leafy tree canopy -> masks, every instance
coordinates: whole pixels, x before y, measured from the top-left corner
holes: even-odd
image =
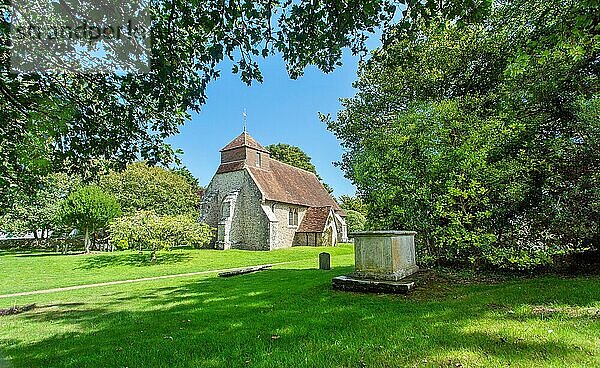
[[[160,215],[196,214],[199,201],[199,197],[190,183],[189,178],[164,168],[149,166],[144,162],[137,162],[127,166],[123,172],[113,172],[100,178],[100,186],[113,195],[119,202],[123,211],[128,214],[142,210],[151,210]]]
[[[105,192],[99,186],[85,186],[73,192],[61,203],[60,214],[61,221],[66,225],[83,232],[85,236],[85,250],[89,254],[91,242],[90,236],[107,227],[110,221],[121,214],[120,206],[113,196]]]
[[[32,194],[19,191],[13,193],[12,207],[8,209],[8,213],[0,218],[0,227],[4,231],[16,235],[24,235],[32,232],[37,239],[39,230],[41,232],[40,237],[48,236],[50,231],[55,231],[60,229],[60,222],[58,217],[61,201],[65,199],[79,184],[79,179],[63,173],[55,173],[42,179],[36,191]]]
[[[497,3],[490,15],[481,20],[465,22],[447,22],[443,17],[431,22],[417,22],[415,37],[389,37],[387,45],[375,52],[372,59],[360,68],[356,97],[342,101],[344,108],[335,120],[324,118],[346,149],[341,165],[349,178],[354,182],[369,208],[368,219],[371,227],[415,229],[419,232],[419,253],[422,262],[473,264],[525,269],[549,262],[552,254],[588,247],[600,241],[600,101],[598,23],[599,6],[597,1],[511,1]]]
[[[113,220],[110,224],[110,236],[112,244],[119,249],[127,249],[129,248],[143,250],[169,249],[176,246],[183,245],[190,245],[196,247],[203,247],[208,245],[213,235],[213,229],[208,225],[198,222],[196,218],[188,214],[184,214],[171,216],[158,216],[152,211],[139,211],[132,214],[123,216]]]
[[[199,179],[194,176],[188,168],[184,166],[174,168],[170,170],[173,172],[185,178],[192,188],[193,192],[199,195],[203,194],[205,188],[200,185]]]
[[[354,232],[365,231],[366,221],[367,221],[365,215],[357,211],[351,210],[346,210],[346,216],[345,220],[347,227],[349,233]]]
[[[269,151],[271,157],[277,160],[288,164],[311,172],[317,174],[316,168],[311,161],[311,157],[306,154],[301,148],[283,143],[279,143],[277,144],[273,144],[266,147]]]
[[[79,173],[85,179],[92,177],[106,164],[122,169],[125,165],[140,158],[149,162],[168,164],[176,159],[176,152],[164,142],[165,138],[179,132],[179,126],[189,119],[189,112],[199,110],[206,100],[206,88],[209,82],[220,76],[219,64],[224,60],[231,60],[233,73],[239,73],[242,82],[263,81],[256,59],[278,53],[282,55],[291,78],[299,77],[306,66],[312,63],[327,73],[339,65],[343,48],[350,47],[354,53],[363,53],[365,36],[394,18],[398,5],[403,7],[402,27],[397,27],[396,34],[406,33],[412,28],[415,19],[425,19],[438,11],[457,21],[479,16],[487,7],[488,0],[464,0],[444,2],[412,0],[300,1],[279,0],[259,1],[249,0],[229,1],[154,0],[149,2],[149,14],[151,18],[152,52],[150,72],[143,74],[93,74],[89,73],[17,74],[10,73],[10,45],[11,9],[5,1],[0,9],[3,15],[0,19],[0,122],[0,205],[5,205],[12,190],[19,187],[33,191],[41,178],[52,172],[65,170]],[[92,1],[80,0],[78,8],[84,11],[99,11]]]
[[[354,211],[359,212],[364,215],[368,213],[366,205],[361,198],[356,196],[343,195],[339,197],[340,207],[346,211]]]

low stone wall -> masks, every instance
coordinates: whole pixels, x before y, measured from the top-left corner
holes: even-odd
[[[7,239],[0,239],[0,250],[19,249],[36,249],[51,250],[62,249],[65,244],[66,244],[69,250],[82,250],[84,247],[84,242],[82,238],[70,238],[64,239],[60,238],[42,239],[37,240],[32,238],[12,238]]]

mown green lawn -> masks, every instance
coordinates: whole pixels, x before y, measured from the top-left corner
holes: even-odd
[[[0,307],[37,302],[38,308],[18,315],[0,317],[0,352],[12,367],[404,367],[409,366],[479,367],[600,366],[600,276],[568,278],[551,276],[457,283],[443,274],[424,273],[417,278],[421,285],[409,296],[375,295],[338,292],[330,289],[331,278],[352,271],[353,254],[337,255],[332,258],[333,270],[322,271],[315,269],[317,248],[311,259],[252,274],[223,279],[212,275],[205,275],[95,288],[1,300]],[[228,257],[217,252],[204,252],[202,257]],[[279,257],[274,255],[251,253],[252,265],[256,257]],[[289,254],[304,253],[306,249],[292,249]]]
[[[265,252],[255,252],[235,250],[220,251],[214,250],[178,249],[170,251],[157,251],[157,263],[150,263],[150,252],[128,251],[109,253],[63,255],[53,252],[20,252],[0,251],[0,294],[5,294],[85,284],[194,272],[272,263],[302,260],[317,257],[320,252],[327,251],[334,255],[352,254],[352,245],[347,244],[332,248],[301,247]]]

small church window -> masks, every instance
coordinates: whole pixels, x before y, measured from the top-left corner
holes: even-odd
[[[262,153],[258,152],[256,154],[256,165],[257,167],[261,167],[261,154]]]
[[[297,208],[290,208],[289,213],[289,226],[298,226],[298,212]]]

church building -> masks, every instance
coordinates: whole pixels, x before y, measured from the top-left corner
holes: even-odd
[[[347,242],[347,232],[344,212],[313,173],[281,162],[271,158],[269,152],[244,131],[221,150],[221,164],[207,188],[203,198],[201,220],[218,230],[213,245],[218,249],[234,249],[269,250],[294,246],[333,246],[338,242]]]

